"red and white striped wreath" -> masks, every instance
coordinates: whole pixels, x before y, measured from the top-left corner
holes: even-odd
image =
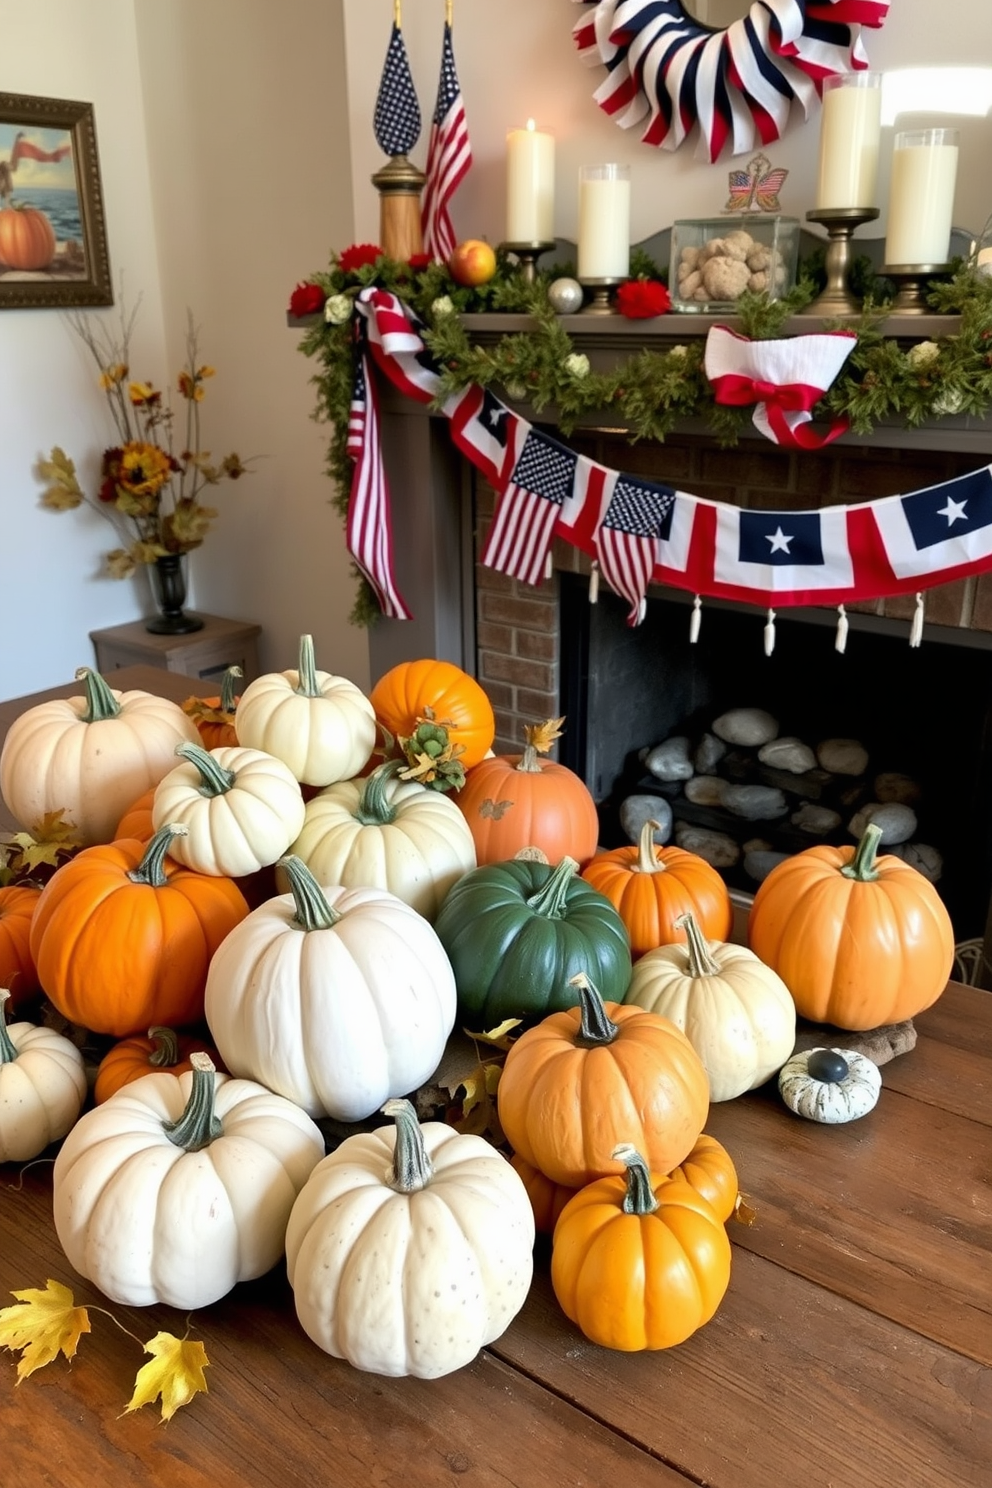
[[[594,93],[596,103],[624,129],[643,125],[642,141],[675,151],[699,123],[698,154],[713,163],[730,140],[734,156],[781,137],[795,97],[808,119],[826,77],[864,70],[869,66],[861,35],[863,27],[882,27],[890,0],[755,0],[746,16],[717,31],[693,19],[677,0],[578,0],[585,12],[572,31],[580,56],[590,66],[606,66],[607,76]]]

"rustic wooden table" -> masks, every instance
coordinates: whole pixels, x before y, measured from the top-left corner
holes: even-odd
[[[188,1319],[166,1307],[111,1310],[133,1339],[96,1311],[71,1366],[62,1358],[16,1385],[16,1355],[0,1358],[0,1459],[4,1484],[118,1488],[303,1488],[431,1488],[462,1483],[477,1488],[705,1484],[715,1488],[986,1488],[992,1476],[992,994],[952,983],[935,1006],[917,1019],[918,1046],[884,1067],[881,1101],[863,1120],[832,1129],[791,1116],[771,1088],[711,1108],[707,1129],[728,1147],[757,1218],[751,1228],[731,1222],[735,1264],[728,1292],[714,1320],[681,1347],[660,1353],[625,1355],[591,1345],[560,1313],[550,1287],[547,1242],[539,1242],[534,1283],[526,1305],[507,1332],[468,1368],[433,1382],[365,1375],[317,1350],[297,1324],[283,1267]],[[71,1287],[78,1303],[97,1308],[102,1297],[72,1272],[61,1253],[51,1219],[51,1166],[0,1167],[0,1305],[51,1277]],[[138,1343],[161,1329],[182,1335],[188,1324],[209,1353],[208,1392],[161,1424],[157,1405],[123,1416],[143,1356]]]

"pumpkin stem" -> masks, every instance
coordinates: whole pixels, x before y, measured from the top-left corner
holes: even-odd
[[[549,919],[561,919],[565,914],[568,887],[578,870],[578,861],[566,855],[552,870],[546,881],[537,891],[526,899],[526,905],[535,912]]]
[[[154,1041],[155,1047],[149,1054],[148,1063],[155,1068],[173,1068],[179,1061],[179,1052],[177,1035],[172,1029],[156,1025],[148,1028],[148,1037]]]
[[[237,696],[235,689],[235,683],[243,677],[243,672],[241,667],[237,665],[231,665],[225,671],[222,678],[220,697],[220,709],[225,712],[233,714],[236,710]]]
[[[168,823],[159,828],[152,837],[138,866],[128,871],[127,877],[135,884],[145,884],[154,888],[163,888],[168,881],[164,868],[164,859],[174,837],[188,835],[188,828],[180,823]]]
[[[578,990],[581,1010],[580,1027],[575,1043],[584,1047],[594,1047],[615,1042],[621,1030],[608,1016],[603,999],[597,988],[589,980],[585,973],[580,972],[569,979],[569,984]]]
[[[850,863],[841,868],[841,874],[850,879],[861,882],[868,882],[877,880],[879,876],[875,863],[877,849],[883,832],[875,823],[868,823]]]
[[[363,825],[384,825],[392,823],[397,815],[397,809],[387,799],[385,788],[388,781],[404,768],[404,760],[391,759],[385,761],[374,769],[366,779],[353,814],[356,820]]]
[[[712,976],[720,973],[720,965],[712,955],[705,939],[692,913],[686,912],[675,919],[675,926],[685,930],[686,938],[689,976],[694,979],[704,976]]]
[[[623,1162],[627,1171],[626,1176],[627,1187],[622,1207],[624,1213],[642,1216],[652,1213],[660,1207],[653,1191],[649,1170],[643,1156],[630,1144],[619,1144],[612,1152],[612,1158]]]
[[[279,860],[278,866],[285,871],[295,902],[295,920],[305,932],[321,929],[333,928],[343,916],[329,904],[320,886],[309,869],[298,856],[290,854]]]
[[[14,1062],[18,1057],[18,1052],[8,1033],[6,1023],[6,1004],[11,995],[9,989],[0,988],[0,1065]]]
[[[541,766],[538,751],[534,745],[528,742],[525,745],[519,761],[515,767],[517,771],[524,773],[541,773]]]
[[[184,741],[176,746],[175,753],[195,766],[201,777],[201,782],[197,792],[203,797],[211,798],[226,794],[234,787],[237,777],[236,772],[225,768],[213,755],[198,744]]]
[[[665,863],[659,859],[656,853],[654,841],[654,832],[659,829],[659,823],[655,820],[648,820],[642,826],[639,838],[637,860],[633,867],[632,871],[642,873],[657,873],[667,871]]]
[[[427,1187],[434,1176],[434,1168],[427,1154],[422,1131],[412,1104],[406,1098],[395,1098],[387,1101],[381,1109],[383,1114],[394,1118],[396,1125],[396,1137],[393,1164],[386,1176],[387,1184],[399,1193],[411,1193]]]
[[[313,637],[309,634],[301,636],[300,641],[298,663],[298,682],[295,692],[306,697],[316,697],[321,694],[317,685]]]
[[[101,674],[88,667],[81,667],[75,671],[75,680],[84,680],[87,702],[86,710],[82,716],[82,721],[88,723],[114,718],[122,712],[119,702],[115,699],[109,686]]]
[[[223,1134],[223,1126],[214,1111],[215,1081],[215,1067],[208,1054],[198,1051],[189,1056],[192,1067],[192,1083],[189,1099],[181,1116],[175,1121],[162,1123],[163,1129],[171,1142],[189,1152],[202,1150]]]

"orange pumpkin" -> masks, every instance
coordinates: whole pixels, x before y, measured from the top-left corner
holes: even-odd
[[[738,1177],[734,1163],[726,1149],[712,1136],[701,1134],[683,1163],[668,1176],[686,1181],[711,1205],[721,1222],[728,1220],[736,1208],[739,1191]]]
[[[476,680],[455,664],[443,660],[424,659],[399,663],[381,677],[368,695],[377,719],[395,738],[411,736],[420,721],[428,716],[447,729],[449,741],[463,749],[458,758],[467,771],[482,760],[491,748],[495,733],[495,719],[489,698]]]
[[[7,1007],[10,1012],[31,997],[38,989],[39,984],[34,961],[30,948],[30,929],[41,892],[39,888],[26,885],[9,885],[0,889],[0,988],[6,988],[11,995]]]
[[[499,755],[484,760],[469,771],[464,786],[455,798],[467,821],[474,840],[478,864],[486,865],[510,860],[526,848],[539,848],[553,866],[570,856],[583,868],[595,854],[599,836],[598,812],[593,797],[582,779],[567,767],[555,761],[539,757],[558,736],[559,719],[526,730],[526,747],[521,755]]]
[[[557,1184],[543,1174],[540,1170],[528,1163],[518,1153],[512,1153],[510,1160],[511,1164],[520,1176],[530,1200],[538,1233],[551,1235],[562,1211],[571,1198],[578,1192],[576,1188]]]
[[[192,696],[181,704],[183,710],[194,722],[198,730],[203,747],[208,751],[218,747],[238,745],[238,740],[234,724],[238,696],[235,691],[236,683],[244,675],[240,666],[230,666],[224,671],[220,696],[203,698]]]
[[[151,840],[155,830],[152,817],[152,812],[156,786],[144,791],[128,809],[118,823],[114,836],[115,841],[127,838],[135,839],[147,842]]]
[[[115,1043],[98,1064],[93,1091],[95,1104],[100,1104],[131,1082],[156,1071],[166,1071],[177,1076],[192,1069],[189,1056],[194,1052],[206,1052],[218,1070],[225,1069],[218,1055],[208,1041],[189,1034],[180,1034],[169,1028],[153,1025],[146,1035],[135,1035]]]
[[[792,995],[798,1014],[814,1022],[832,1024],[844,1030],[861,1031],[909,1019],[933,1004],[943,991],[954,967],[954,934],[950,917],[936,890],[920,872],[893,855],[876,856],[881,830],[871,823],[857,847],[816,845],[780,862],[760,884],[749,914],[747,935],[750,948],[782,978]]]
[[[231,879],[192,872],[165,855],[176,828],[166,825],[147,843],[129,838],[85,849],[57,870],[43,890],[32,921],[30,944],[41,986],[55,1007],[71,1022],[121,1039],[155,1024],[185,1026],[203,1019],[205,983],[210,960],[220,943],[250,911],[246,899]]]
[[[629,933],[633,960],[658,946],[685,942],[685,932],[677,923],[682,914],[692,913],[706,940],[725,942],[733,924],[733,909],[728,888],[719,873],[699,855],[674,846],[658,848],[652,840],[658,823],[647,820],[641,831],[639,843],[598,853],[582,871],[582,877],[610,899],[619,912]]]
[[[687,1158],[701,1132],[709,1110],[709,1082],[702,1063],[686,1036],[669,1020],[627,1004],[605,1003],[583,973],[570,979],[580,998],[580,1006],[551,1014],[516,1040],[507,1054],[498,1087],[498,1114],[503,1131],[514,1152],[557,1184],[577,1188],[622,1166],[611,1155],[618,1141],[630,1134],[655,1171],[666,1175]]]
[[[47,268],[56,253],[56,237],[50,221],[46,214],[33,208],[19,205],[5,207],[0,213],[0,261],[12,269],[39,270]]]
[[[715,1315],[730,1282],[731,1246],[723,1223],[705,1199],[683,1179],[652,1177],[642,1156],[631,1144],[619,1144],[612,1155],[626,1166],[626,1176],[606,1176],[584,1187],[565,1207],[554,1230],[551,1268],[552,1285],[562,1310],[592,1342],[621,1351],[655,1350],[679,1345]]]

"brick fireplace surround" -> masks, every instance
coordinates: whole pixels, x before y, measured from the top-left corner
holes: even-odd
[[[444,421],[383,387],[383,448],[392,491],[397,578],[414,616],[412,622],[379,621],[369,643],[373,681],[398,660],[435,654],[455,661],[482,681],[497,713],[497,752],[518,752],[526,724],[559,715],[561,672],[558,584],[561,573],[589,573],[589,559],[571,546],[556,540],[553,551],[554,575],[534,588],[479,566],[475,560],[496,500],[493,492],[452,446]],[[784,451],[757,436],[728,449],[718,447],[701,427],[681,429],[663,442],[629,443],[622,430],[585,426],[569,437],[568,444],[608,466],[643,475],[715,500],[751,507],[798,509],[858,502],[915,490],[979,468],[992,461],[992,425],[957,417],[911,432],[893,423],[865,439],[848,435],[818,453]],[[992,573],[927,590],[923,646],[938,636],[992,649]],[[706,333],[709,318],[663,317],[645,336],[644,325],[614,317],[574,316],[564,321],[577,346],[599,367],[638,347]],[[915,600],[905,595],[847,607],[851,626],[907,636]],[[953,332],[953,317],[915,316],[889,320],[884,333],[910,342]],[[472,335],[481,342],[525,327],[522,317],[494,316],[466,317]],[[538,415],[522,405],[523,416],[554,430],[553,409]],[[797,318],[785,326],[786,333],[819,329],[819,323]],[[986,932],[986,979],[992,984],[992,934]]]

